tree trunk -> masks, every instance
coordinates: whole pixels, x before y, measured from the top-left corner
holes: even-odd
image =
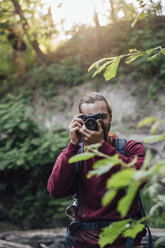
[[[96,13],[96,9],[94,9],[94,21],[95,25],[97,28],[101,26],[100,25],[97,12]]]
[[[116,22],[116,15],[115,11],[114,4],[113,0],[109,0],[110,4],[110,9],[111,7],[110,12],[110,16],[113,22]]]
[[[28,29],[29,26],[27,21],[25,17],[24,16],[23,12],[19,3],[18,0],[11,0],[12,4],[13,3],[15,10],[15,12],[19,15],[22,22],[22,26],[28,40],[31,45],[35,51],[37,56],[37,58],[40,64],[42,64],[46,62],[46,57],[44,53],[42,52],[40,48],[37,40],[31,40],[30,36],[27,29]]]

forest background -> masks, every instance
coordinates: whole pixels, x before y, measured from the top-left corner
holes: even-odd
[[[128,91],[135,98],[141,101],[141,108],[145,109],[147,105],[152,106],[157,106],[159,110],[163,110],[165,105],[164,87],[165,71],[165,57],[160,53],[155,57],[146,62],[145,55],[129,65],[122,62],[118,70],[118,76],[105,83],[101,75],[91,80],[92,73],[88,71],[89,66],[94,62],[104,57],[115,56],[128,53],[129,49],[136,49],[144,51],[153,48],[165,47],[165,21],[163,5],[162,1],[136,1],[137,5],[123,0],[113,1],[99,1],[106,6],[103,13],[98,12],[97,1],[93,1],[93,23],[74,23],[67,29],[65,25],[68,21],[66,16],[59,15],[58,19],[53,18],[58,12],[65,8],[65,1],[58,0],[54,8],[50,5],[47,9],[44,1],[40,0],[35,1],[1,0],[0,5],[0,103],[0,222],[0,230],[48,228],[66,225],[68,221],[64,213],[65,207],[71,199],[58,200],[50,197],[46,189],[47,181],[55,161],[61,150],[66,147],[69,139],[67,127],[59,122],[66,122],[61,116],[65,115],[65,109],[69,110],[68,104],[74,105],[67,99],[75,97],[85,89],[89,90],[91,84],[94,90],[98,91],[104,86],[115,89],[122,87]],[[58,119],[56,126],[46,125],[45,119],[49,120],[54,116]],[[159,220],[150,223],[154,227],[165,227],[163,222]],[[145,196],[144,201],[147,210],[153,201]],[[143,116],[139,115],[134,121],[138,121]],[[123,118],[122,123],[126,125],[127,120]],[[106,22],[102,23],[103,16],[106,17]],[[136,16],[140,19],[135,23]],[[73,116],[70,112],[70,121]],[[69,92],[68,98],[64,97]],[[152,109],[149,114],[152,115]]]

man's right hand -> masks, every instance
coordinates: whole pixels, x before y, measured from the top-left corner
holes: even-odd
[[[80,132],[80,130],[82,126],[84,123],[84,121],[79,117],[83,115],[84,114],[79,114],[75,116],[69,126],[70,136],[71,141],[72,143],[77,145],[77,143],[78,145],[80,141],[82,137],[82,136]]]

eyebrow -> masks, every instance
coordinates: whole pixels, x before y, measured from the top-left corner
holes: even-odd
[[[102,116],[107,116],[109,114],[107,113],[98,113]]]

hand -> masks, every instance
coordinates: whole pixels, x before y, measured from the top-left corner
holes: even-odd
[[[79,117],[83,115],[81,114],[79,114],[75,116],[69,126],[70,136],[71,142],[74,144],[79,144],[80,141],[82,137],[82,133],[81,135],[80,130],[82,126],[84,123],[84,121]]]
[[[101,143],[101,145],[104,141],[104,135],[103,128],[102,130],[101,124],[99,120],[97,120],[97,122],[98,130],[96,131],[90,130],[86,128],[85,124],[81,127],[80,132],[82,135],[87,145],[95,144],[97,143]]]

